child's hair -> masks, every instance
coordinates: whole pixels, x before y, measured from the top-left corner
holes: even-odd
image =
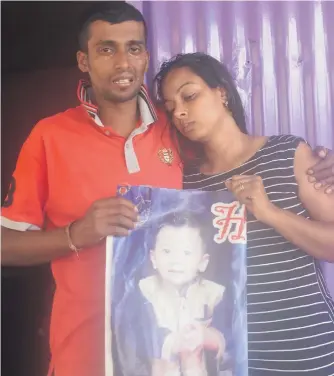
[[[150,249],[154,249],[156,244],[156,240],[158,235],[162,228],[169,226],[179,228],[185,226],[199,230],[200,235],[204,247],[205,245],[204,239],[205,235],[203,232],[204,227],[201,222],[199,218],[199,214],[194,214],[190,212],[184,212],[186,211],[178,212],[174,211],[169,213],[164,216],[158,221],[153,225],[151,233],[152,235],[151,240]]]

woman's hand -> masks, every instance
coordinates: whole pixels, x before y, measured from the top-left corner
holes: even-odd
[[[248,176],[250,175],[234,175],[230,180],[226,181],[226,186],[229,191],[233,193],[238,201],[246,206],[247,210],[253,214],[255,218],[264,223],[266,223],[267,218],[275,212],[276,208],[274,204],[271,203],[267,195],[264,187],[263,182],[261,177],[256,175]]]

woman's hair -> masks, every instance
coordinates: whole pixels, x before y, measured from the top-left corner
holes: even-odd
[[[225,65],[216,59],[204,53],[196,52],[197,53],[179,54],[162,64],[159,71],[153,80],[156,85],[158,101],[163,101],[162,86],[167,75],[174,69],[186,67],[203,79],[210,88],[223,88],[226,93],[228,103],[228,107],[235,121],[241,132],[247,134],[245,115],[243,105],[232,76]],[[202,145],[200,143],[191,141],[185,138],[174,125],[171,129],[172,139],[176,145],[182,161],[186,166],[191,161],[197,160],[203,157]],[[187,152],[196,154],[189,159]],[[168,114],[170,122],[172,121],[170,114]]]

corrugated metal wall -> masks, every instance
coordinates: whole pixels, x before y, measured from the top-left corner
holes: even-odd
[[[148,25],[149,33],[149,47],[151,54],[151,66],[147,76],[147,82],[149,86],[162,61],[180,52],[190,52],[199,51],[208,53],[226,63],[233,73],[248,114],[248,128],[252,133],[269,135],[274,134],[290,133],[304,137],[313,145],[323,145],[334,149],[334,50],[334,2],[329,1],[138,1],[131,2],[143,13]],[[324,264],[325,275],[334,297],[334,265]]]
[[[149,85],[162,60],[181,52],[205,51],[229,65],[234,74],[248,113],[248,129],[257,134],[267,134],[292,133],[305,137],[312,145],[319,144],[334,148],[334,113],[331,105],[334,100],[334,2],[303,1],[159,1],[134,1],[133,4],[142,11],[148,24],[149,32],[149,46],[151,53],[151,68],[147,77]]]

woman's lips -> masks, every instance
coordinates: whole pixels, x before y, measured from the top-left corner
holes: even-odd
[[[192,129],[194,124],[196,123],[192,121],[190,122],[186,122],[182,123],[182,125],[184,132],[188,132],[192,130],[190,129]]]

